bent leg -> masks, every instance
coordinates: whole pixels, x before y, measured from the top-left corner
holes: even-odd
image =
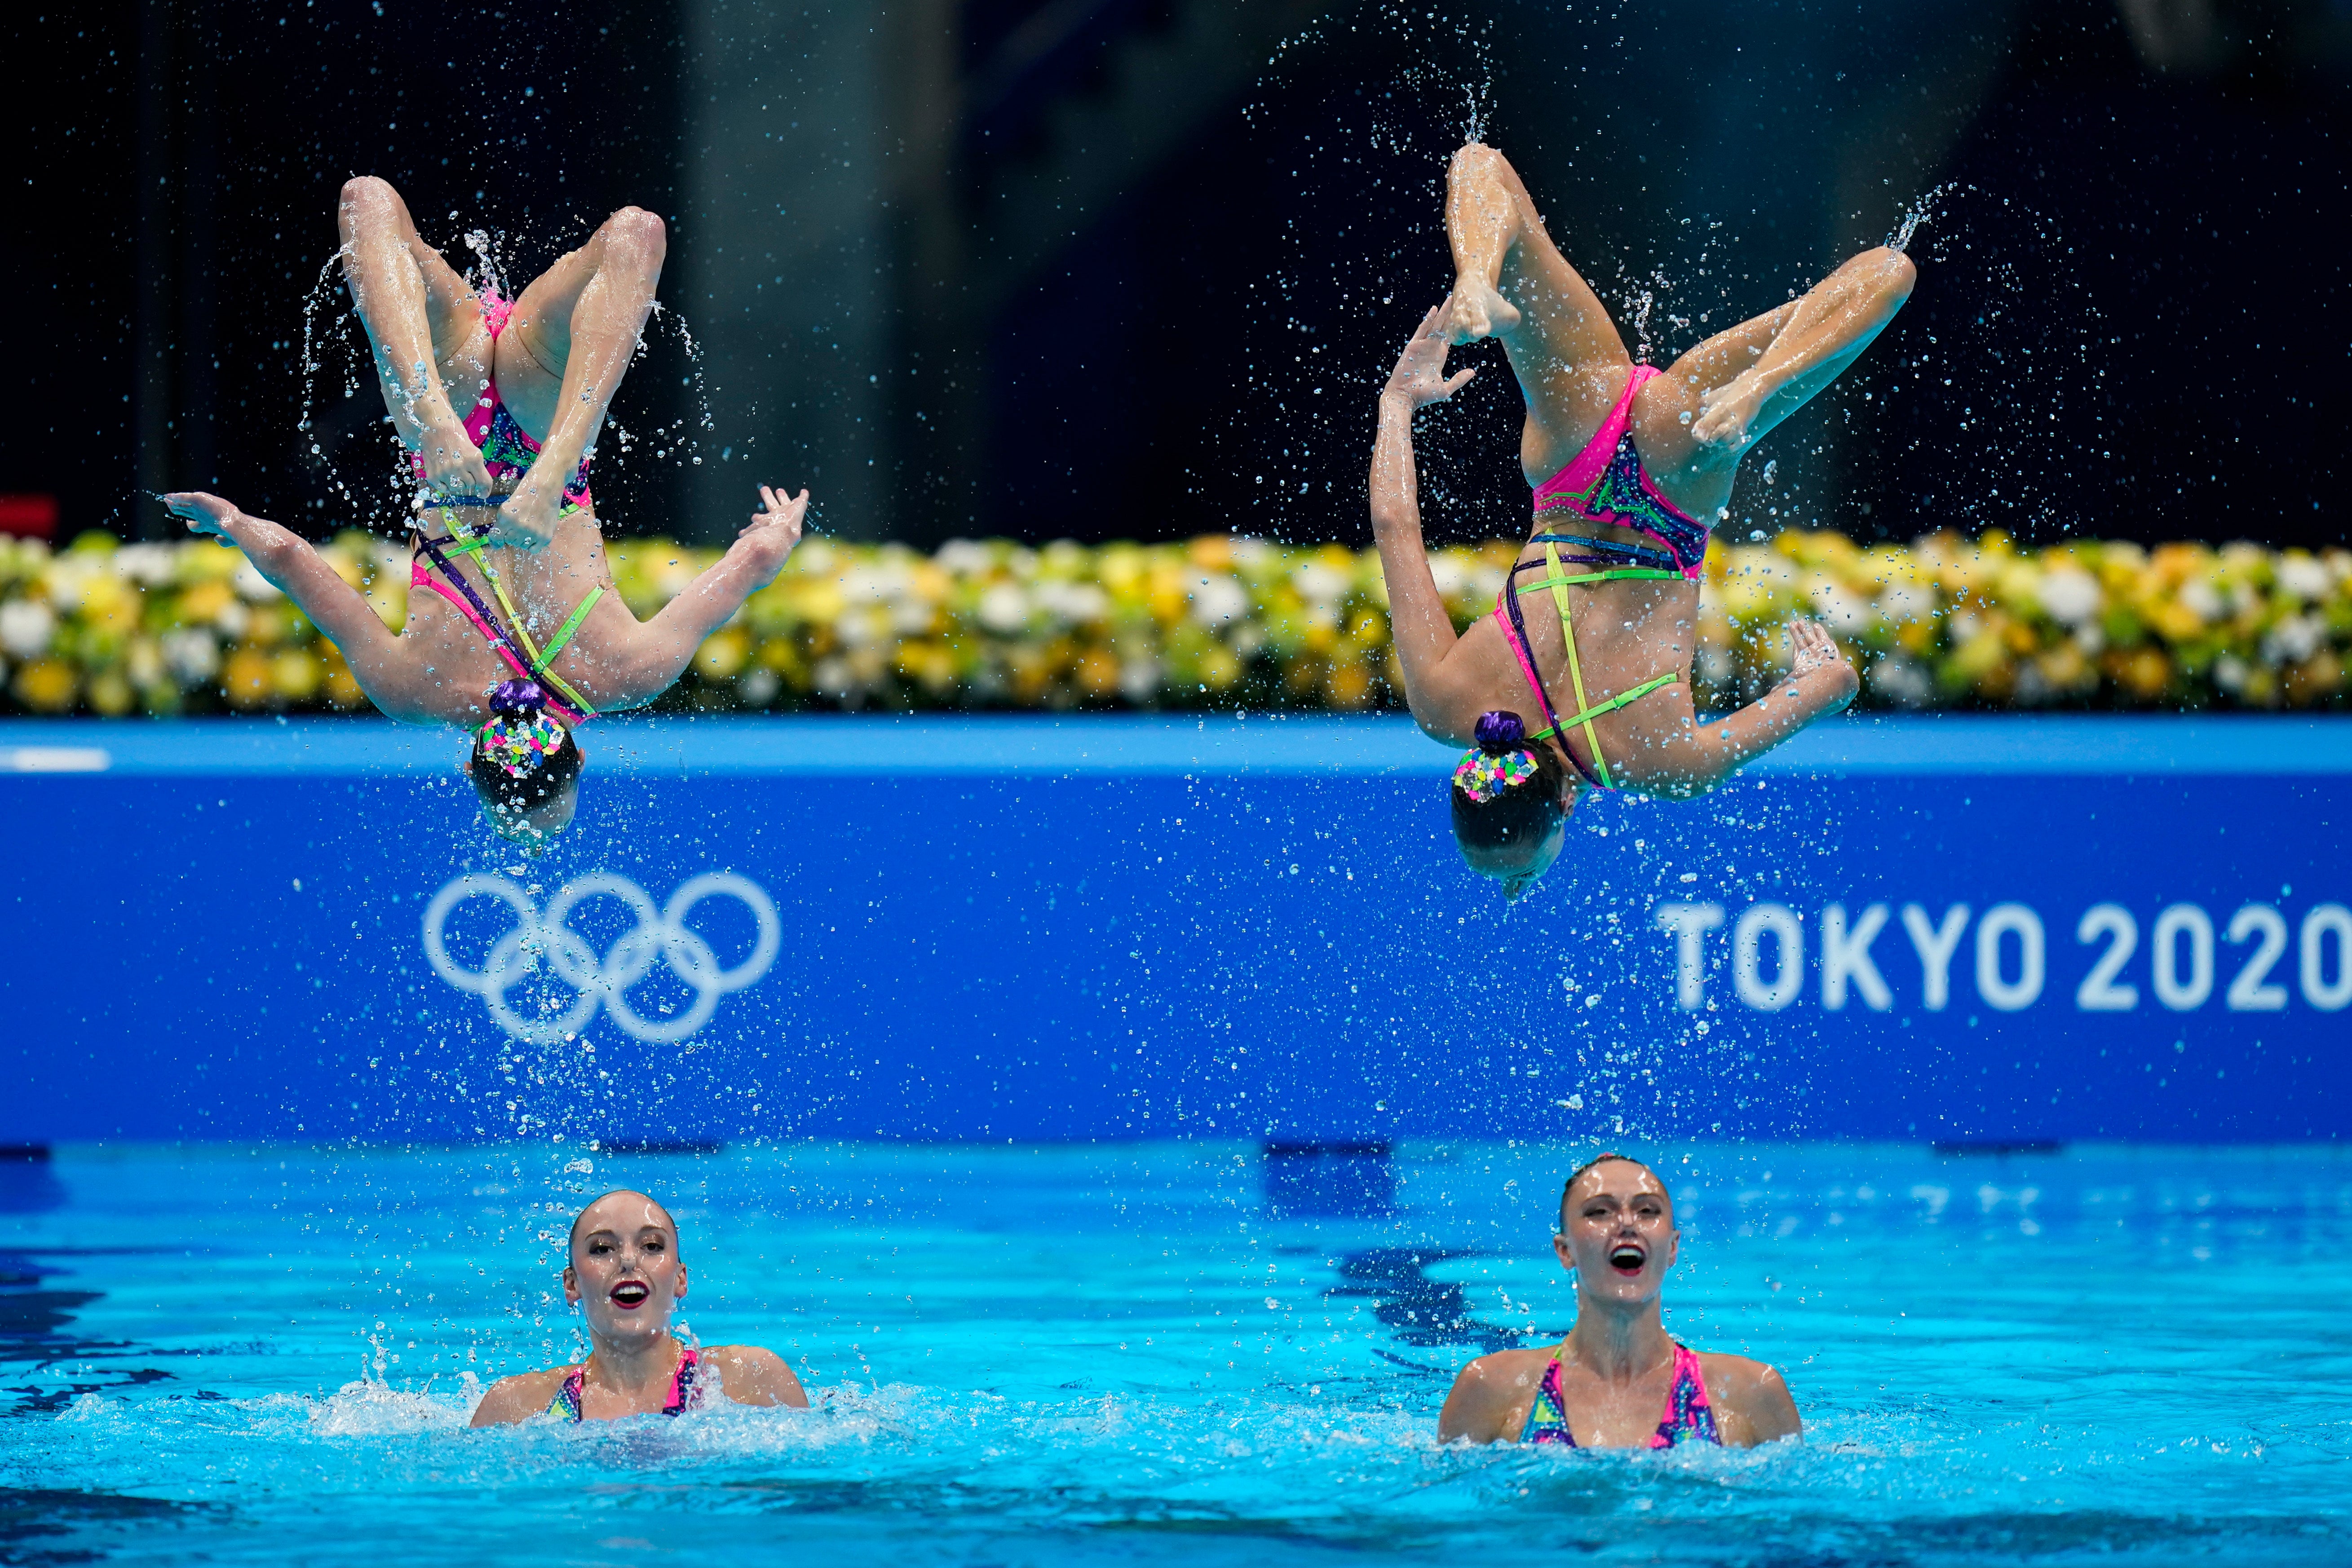
[[[470,407],[489,378],[489,343],[475,292],[438,252],[423,242],[400,195],[386,181],[361,176],[343,185],[338,213],[346,281],[371,342],[384,402],[404,441],[422,455],[427,478],[446,493],[487,494],[490,483],[478,451],[464,433],[462,409]]]
[[[1670,500],[1702,517],[1727,500],[1732,471],[1743,452],[1825,388],[1867,348],[1909,297],[1916,271],[1906,255],[1883,247],[1853,257],[1801,299],[1701,342],[1643,390],[1636,401],[1634,432],[1645,466]]]
[[[632,206],[613,214],[583,247],[562,258],[519,296],[509,328],[499,340],[496,375],[502,398],[526,430],[541,442],[542,451],[507,509],[520,526],[532,529],[542,521],[551,531],[564,486],[593,446],[652,308],[666,249],[665,227],[657,216]]]
[[[1521,460],[1530,483],[1539,482],[1569,461],[1591,439],[1622,394],[1633,363],[1607,309],[1550,240],[1520,179],[1505,158],[1493,149],[1474,142],[1456,153],[1449,167],[1445,221],[1458,276],[1448,310],[1455,342],[1493,335],[1502,341],[1528,405]]]

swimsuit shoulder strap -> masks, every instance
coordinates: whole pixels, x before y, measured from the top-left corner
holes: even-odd
[[[1686,1440],[1721,1446],[1699,1356],[1686,1346],[1675,1341],[1673,1378],[1659,1428],[1650,1442],[1653,1448],[1670,1447]]]
[[[686,1410],[692,1402],[698,1383],[698,1353],[695,1348],[681,1342],[679,1360],[674,1373],[669,1396],[662,1413],[667,1415],[676,1415]]]
[[[584,1366],[575,1369],[561,1383],[548,1408],[550,1413],[575,1423],[583,1422],[583,1394],[585,1370]]]
[[[1561,1379],[1560,1351],[1556,1348],[1547,1365],[1522,1433],[1522,1441],[1577,1447],[1568,1421]]]

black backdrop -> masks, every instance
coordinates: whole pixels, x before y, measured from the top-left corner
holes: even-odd
[[[2185,6],[2022,0],[1976,7],[1693,1],[1643,6],[1472,0],[1443,16],[1339,5],[1076,231],[1047,263],[967,323],[987,397],[958,529],[1042,538],[1170,537],[1219,528],[1358,541],[1370,395],[1399,339],[1448,281],[1436,201],[1444,154],[1474,120],[1520,164],[1565,247],[1659,358],[1782,298],[1939,190],[1912,247],[1923,274],[1916,300],[1860,369],[1751,458],[1738,503],[1740,531],[1799,521],[1906,537],[1938,524],[2131,537],[2339,542],[2352,316],[2343,299],[2348,13],[2322,0]],[[67,530],[161,531],[141,486],[200,483],[312,531],[392,513],[391,468],[372,387],[347,400],[339,349],[310,395],[323,454],[351,485],[347,500],[303,433],[302,303],[332,248],[335,188],[358,172],[393,178],[435,240],[484,227],[523,276],[625,201],[672,217],[674,254],[693,243],[692,171],[690,0],[456,13],[372,0],[15,12],[2,27],[17,67],[0,263],[12,376],[0,406],[0,490],[58,493]],[[1469,538],[1523,528],[1514,393],[1492,352],[1488,374],[1427,436],[1435,531]],[[721,436],[744,416],[665,331],[633,374],[615,411],[633,429],[691,419],[707,395]],[[598,479],[614,526],[709,533],[675,505],[683,469],[640,454]],[[1069,70],[1036,79],[1037,99],[1123,91],[1116,72],[1086,70],[1181,8],[1108,5]],[[1045,8],[1019,0],[950,5],[970,71]],[[844,531],[935,538],[947,525],[883,502]],[[758,281],[707,257],[697,277],[719,301]],[[2202,46],[2146,18],[2206,17]],[[941,461],[887,445],[876,460],[901,469]],[[968,205],[987,169],[959,163]]]

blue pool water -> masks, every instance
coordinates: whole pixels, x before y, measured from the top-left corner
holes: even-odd
[[[1809,1423],[1801,1447],[1633,1456],[1440,1449],[1432,1426],[1452,1370],[1485,1346],[1564,1329],[1573,1299],[1546,1245],[1557,1181],[1581,1150],[1503,1142],[1400,1146],[1392,1210],[1350,1217],[1271,1210],[1256,1145],[1200,1142],[1045,1148],[801,1143],[636,1156],[539,1144],[404,1152],[289,1146],[77,1147],[0,1167],[0,1561],[486,1563],[879,1559],[956,1563],[1575,1560],[1608,1563],[2352,1563],[2352,1158],[2336,1150],[2084,1146],[2053,1153],[1939,1155],[1919,1146],[1707,1144],[1656,1151],[1681,1204],[1685,1261],[1668,1285],[1669,1328],[1700,1347],[1754,1353],[1784,1368]],[[575,1329],[551,1286],[555,1238],[584,1194],[622,1183],[651,1188],[679,1213],[692,1283],[686,1322],[705,1342],[761,1342],[792,1359],[818,1403],[810,1412],[722,1410],[588,1428],[463,1429],[476,1380],[569,1359]]]

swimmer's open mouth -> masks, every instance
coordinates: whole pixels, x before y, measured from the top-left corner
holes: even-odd
[[[641,1282],[626,1281],[615,1286],[608,1295],[614,1305],[625,1310],[633,1310],[644,1304],[650,1297],[650,1288]]]
[[[1631,1244],[1622,1244],[1612,1250],[1609,1260],[1612,1267],[1622,1273],[1629,1275],[1638,1274],[1646,1261],[1646,1254],[1640,1247]]]

